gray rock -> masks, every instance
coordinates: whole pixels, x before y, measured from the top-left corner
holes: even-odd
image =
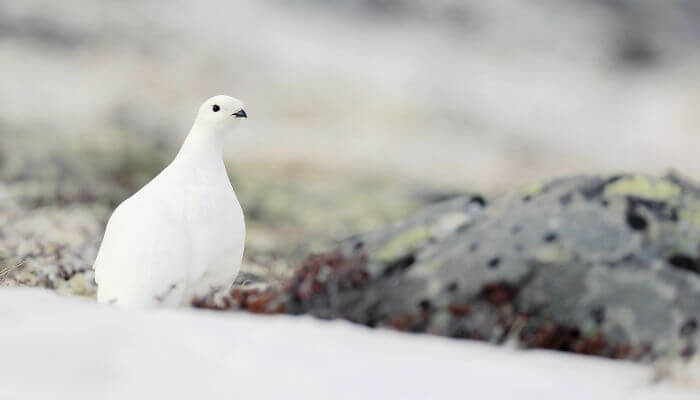
[[[502,198],[485,207],[471,198],[459,198],[435,205],[388,227],[346,240],[335,253],[310,257],[278,296],[256,296],[255,311],[283,310],[288,313],[308,313],[326,318],[344,318],[367,325],[475,339],[630,359],[652,359],[668,355],[692,356],[699,343],[700,299],[700,198],[694,185],[675,177],[657,178],[632,175],[608,176],[582,176],[554,180]],[[246,302],[229,301],[229,307],[250,308]],[[222,307],[205,301],[200,306]]]

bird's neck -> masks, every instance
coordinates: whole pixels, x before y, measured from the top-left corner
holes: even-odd
[[[174,162],[188,164],[202,168],[206,168],[207,166],[216,167],[223,166],[223,159],[222,155],[223,147],[223,135],[218,132],[200,129],[196,124],[190,131],[176,157]]]

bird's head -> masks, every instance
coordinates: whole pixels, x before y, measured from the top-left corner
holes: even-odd
[[[195,122],[200,128],[211,129],[218,131],[222,131],[227,130],[235,125],[237,121],[243,118],[248,118],[244,108],[244,104],[239,99],[224,95],[218,95],[207,100],[201,105]]]

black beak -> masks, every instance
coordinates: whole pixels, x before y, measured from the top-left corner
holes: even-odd
[[[233,114],[232,115],[239,118],[247,118],[247,115],[245,111],[241,109],[241,110]]]

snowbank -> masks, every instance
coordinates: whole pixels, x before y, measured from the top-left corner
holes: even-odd
[[[283,398],[326,399],[390,398],[415,399],[439,398],[540,399],[697,399],[689,390],[668,385],[651,385],[651,368],[628,363],[540,351],[521,352],[478,343],[368,329],[346,323],[285,316],[271,317],[192,310],[123,310],[34,289],[2,289],[0,295],[0,399],[21,399],[71,398],[109,399],[136,398],[203,399],[224,395],[237,398]]]

